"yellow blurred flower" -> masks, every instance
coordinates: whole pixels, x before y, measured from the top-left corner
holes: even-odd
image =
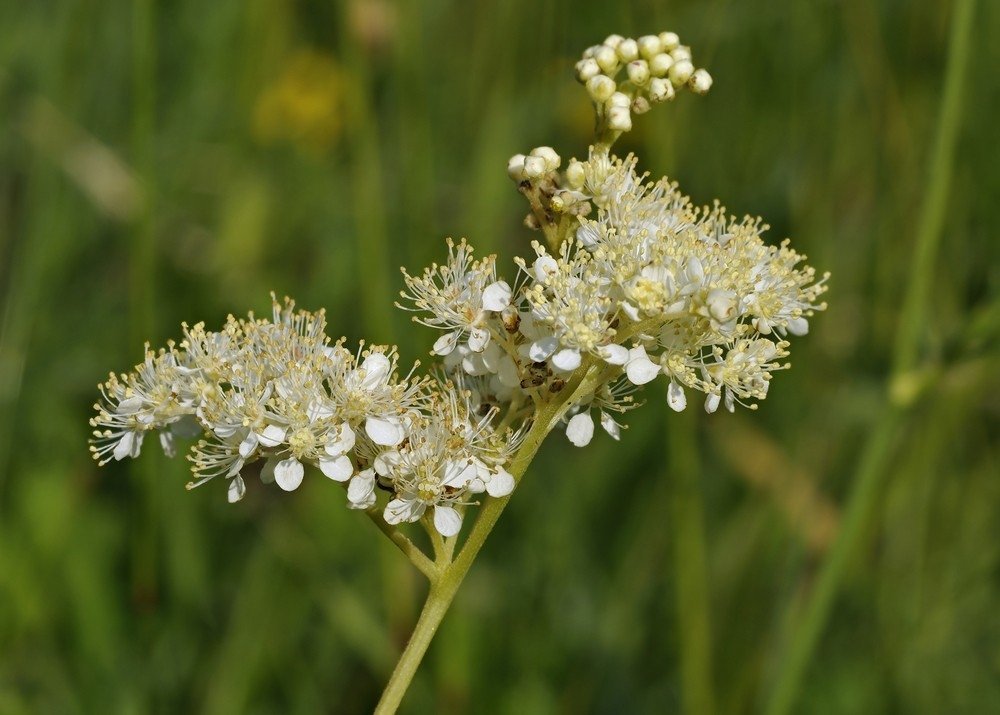
[[[260,142],[266,144],[288,141],[308,152],[325,152],[336,140],[342,127],[342,80],[340,71],[332,56],[312,50],[300,50],[290,57],[282,72],[273,83],[262,91],[256,102],[253,119],[253,135]]]

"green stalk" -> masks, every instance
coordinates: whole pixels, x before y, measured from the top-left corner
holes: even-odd
[[[829,618],[836,595],[851,559],[872,522],[879,493],[886,477],[893,444],[904,419],[915,402],[917,382],[913,373],[919,362],[921,344],[926,326],[930,292],[954,167],[954,156],[961,116],[963,87],[967,72],[975,0],[955,0],[944,88],[927,179],[928,183],[919,223],[911,272],[895,347],[888,405],[882,409],[873,434],[866,444],[860,459],[838,537],[822,567],[800,623],[794,630],[791,644],[766,709],[767,715],[787,715],[794,707],[809,663]]]
[[[491,498],[484,505],[463,547],[454,561],[441,563],[436,577],[431,579],[431,586],[425,604],[410,640],[404,650],[375,710],[376,715],[382,715],[396,712],[436,631],[476,557],[510,500],[508,496],[501,498]],[[516,481],[520,481],[547,435],[572,404],[589,395],[608,379],[618,367],[612,366],[588,366],[580,369],[581,376],[569,383],[561,394],[565,396],[542,407],[511,463],[510,470]]]
[[[668,482],[671,486],[671,522],[674,530],[675,574],[677,619],[681,660],[681,687],[683,712],[702,715],[710,715],[714,710],[712,675],[710,612],[703,499],[701,490],[696,427],[696,414],[691,409],[671,417],[668,423]]]

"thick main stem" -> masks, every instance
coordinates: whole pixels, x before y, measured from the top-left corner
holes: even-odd
[[[420,616],[409,641],[398,662],[375,710],[376,715],[395,713],[405,694],[429,646],[461,583],[462,578],[443,578],[432,585]]]

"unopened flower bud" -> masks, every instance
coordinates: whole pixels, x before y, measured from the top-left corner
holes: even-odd
[[[672,32],[661,32],[658,36],[663,47],[663,51],[668,52],[679,46],[680,42],[678,35]]]
[[[572,208],[579,201],[582,196],[579,192],[564,190],[560,190],[555,193],[550,202],[552,209],[559,213],[563,213]]]
[[[662,52],[662,44],[659,37],[654,35],[647,35],[639,38],[638,45],[640,55],[647,60]]]
[[[622,43],[625,38],[618,34],[611,34],[604,40],[603,44],[607,46],[612,48],[616,48]]]
[[[567,166],[565,173],[565,177],[568,185],[574,189],[581,189],[584,185],[586,177],[586,171],[582,162],[574,160]]]
[[[595,102],[600,103],[604,103],[616,91],[616,83],[609,77],[600,73],[588,80],[586,85],[588,93]]]
[[[522,154],[516,154],[509,159],[507,167],[507,173],[512,180],[519,182],[526,179],[524,164],[526,156]]]
[[[655,77],[661,77],[666,76],[670,68],[674,63],[674,59],[668,53],[660,53],[652,58],[649,62],[649,67],[651,75]]]
[[[640,115],[648,112],[651,107],[650,102],[645,97],[639,96],[634,99],[631,105],[631,111],[635,114]]]
[[[575,67],[578,80],[585,83],[590,79],[600,73],[600,68],[596,61],[592,58],[585,58],[576,63]]]
[[[654,103],[659,103],[673,99],[675,93],[674,88],[671,82],[662,78],[655,78],[650,81],[648,91],[649,99]]]
[[[620,59],[624,62],[630,62],[638,58],[639,54],[638,46],[636,41],[630,38],[624,40],[616,47],[616,51]]]
[[[546,162],[544,158],[539,156],[532,155],[524,158],[524,173],[528,179],[534,179],[539,177],[546,173]]]
[[[594,45],[589,47],[583,52],[582,57],[585,59],[594,57],[598,49],[602,48],[602,45]]]
[[[607,100],[606,105],[608,109],[616,107],[623,108],[627,108],[631,105],[631,100],[629,96],[621,92],[616,92]]]
[[[696,93],[701,94],[707,93],[712,86],[713,80],[710,74],[704,69],[699,69],[694,72],[689,81],[690,88]]]
[[[679,46],[670,51],[671,55],[676,62],[686,59],[691,61],[692,57],[690,47],[686,46]]]
[[[636,60],[628,64],[626,68],[629,79],[637,86],[643,86],[649,79],[650,75],[649,66],[647,62],[643,60]]]
[[[679,86],[685,84],[692,76],[694,72],[694,67],[690,60],[684,59],[675,62],[670,69],[668,73],[669,78],[674,85]]]
[[[597,62],[603,72],[610,75],[616,71],[620,64],[618,56],[614,49],[606,45],[604,45],[595,52],[594,58]]]
[[[631,114],[628,107],[620,107],[616,106],[610,108],[607,115],[607,123],[609,128],[615,131],[624,132],[630,131],[632,127]]]
[[[561,162],[561,158],[552,148],[547,146],[534,148],[531,152],[532,157],[541,157],[545,163],[545,171],[552,171],[557,170]]]

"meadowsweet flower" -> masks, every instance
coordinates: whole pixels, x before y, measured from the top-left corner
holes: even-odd
[[[450,239],[448,261],[442,265],[433,264],[420,276],[412,276],[404,270],[404,279],[409,290],[401,293],[402,297],[412,303],[412,307],[399,305],[405,309],[419,312],[413,319],[424,325],[445,331],[434,344],[432,354],[446,356],[455,351],[460,342],[464,342],[470,351],[480,354],[486,349],[497,326],[495,318],[511,304],[512,290],[508,282],[496,278],[495,255],[476,261],[470,246],[463,240],[456,246]],[[539,161],[546,162],[546,157],[536,156]]]
[[[729,216],[721,205],[696,206],[667,178],[654,181],[638,171],[636,156],[615,157],[610,146],[640,115],[684,89],[703,95],[713,82],[673,32],[629,38],[614,34],[584,52],[574,71],[595,104],[598,138],[584,159],[563,160],[550,146],[539,146],[509,159],[507,172],[531,207],[525,224],[543,234],[526,258],[515,258],[515,281],[503,278],[494,255],[477,258],[468,242],[447,240],[447,259],[412,275],[404,269],[400,307],[437,332],[431,351],[437,362],[427,377],[400,370],[397,349],[363,342],[353,351],[327,336],[325,313],[297,310],[292,300],[273,301],[270,317],[229,318],[219,331],[183,324],[183,339],[158,351],[149,350],[131,373],[109,376],[95,409],[91,450],[100,464],[139,455],[147,433],[155,432],[169,455],[182,439],[197,438],[189,453],[195,486],[222,477],[230,503],[244,498],[252,464],[263,482],[293,492],[313,469],[344,486],[347,506],[380,515],[390,526],[419,521],[446,538],[459,534],[466,512],[483,499],[508,497],[515,488],[514,456],[528,433],[561,425],[572,445],[587,446],[600,426],[614,441],[622,438],[620,416],[637,406],[633,394],[662,378],[667,404],[676,412],[686,408],[691,394],[703,393],[706,412],[755,405],[767,396],[773,374],[786,367],[791,337],[807,334],[811,317],[824,308],[825,282],[786,241],[776,246],[763,240],[768,227],[760,219]]]

